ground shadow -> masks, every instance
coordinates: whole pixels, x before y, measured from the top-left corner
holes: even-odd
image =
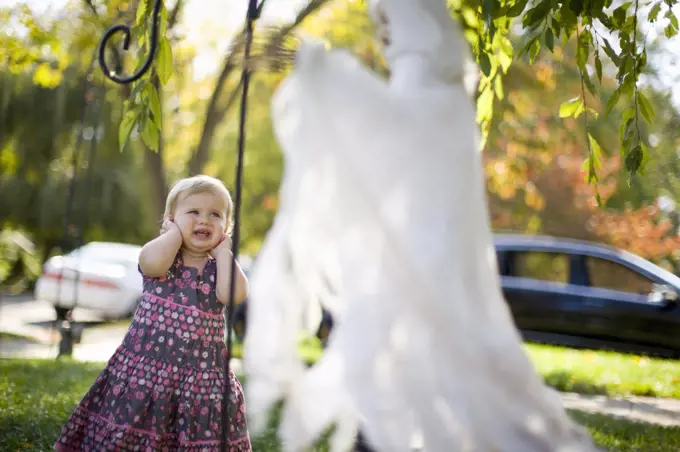
[[[552,372],[544,376],[545,383],[561,392],[572,392],[591,395],[608,395],[608,390],[606,386],[602,385],[594,384],[590,381],[583,380],[566,371],[561,370]]]

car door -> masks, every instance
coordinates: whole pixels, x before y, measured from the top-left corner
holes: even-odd
[[[570,273],[570,256],[565,253],[528,249],[526,250],[506,250],[503,257],[503,267],[501,267],[501,280],[504,294],[512,312],[517,327],[525,332],[535,332],[564,335],[572,335],[580,329],[577,313],[580,301],[578,293],[578,288],[569,283]]]
[[[662,282],[629,265],[602,257],[584,256],[584,263],[588,273],[589,285],[586,289],[588,294],[584,299],[584,321],[587,325],[591,335],[634,345],[667,347],[672,348],[677,345],[678,327],[678,309],[667,309],[665,304],[650,301],[649,295],[654,291],[654,285]]]

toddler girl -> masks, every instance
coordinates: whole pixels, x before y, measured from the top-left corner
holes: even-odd
[[[204,175],[179,180],[169,193],[160,235],[142,248],[139,258],[139,269],[143,276],[143,295],[125,338],[89,391],[70,417],[55,446],[57,451],[110,451],[114,450],[173,451],[222,451],[222,439],[228,440],[226,451],[233,452],[252,451],[247,427],[243,390],[232,371],[226,376],[226,360],[224,306],[229,299],[232,256],[228,233],[231,224],[232,204],[229,192],[219,180]],[[235,302],[240,303],[247,296],[247,279],[238,266],[235,270]],[[223,438],[223,412],[228,408],[228,438]],[[225,400],[227,377],[231,380],[231,404]]]

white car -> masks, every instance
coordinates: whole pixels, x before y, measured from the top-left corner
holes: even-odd
[[[36,299],[50,302],[54,307],[59,319],[65,318],[66,313],[75,306],[93,311],[105,319],[123,318],[133,313],[142,294],[142,277],[138,270],[138,261],[141,246],[120,243],[92,242],[63,256],[56,256],[49,259],[43,267],[43,273],[37,281],[35,292]]]

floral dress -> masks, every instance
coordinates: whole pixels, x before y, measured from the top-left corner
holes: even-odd
[[[220,452],[223,427],[223,411],[228,407],[228,452],[250,452],[251,446],[247,427],[243,389],[232,371],[228,376],[231,382],[230,403],[226,404],[226,349],[224,341],[224,306],[217,301],[215,292],[216,262],[210,257],[200,275],[196,268],[185,267],[179,255],[166,275],[160,278],[143,277],[144,292],[131,325],[122,342],[87,394],[71,415],[55,445],[56,451],[197,451]]]

